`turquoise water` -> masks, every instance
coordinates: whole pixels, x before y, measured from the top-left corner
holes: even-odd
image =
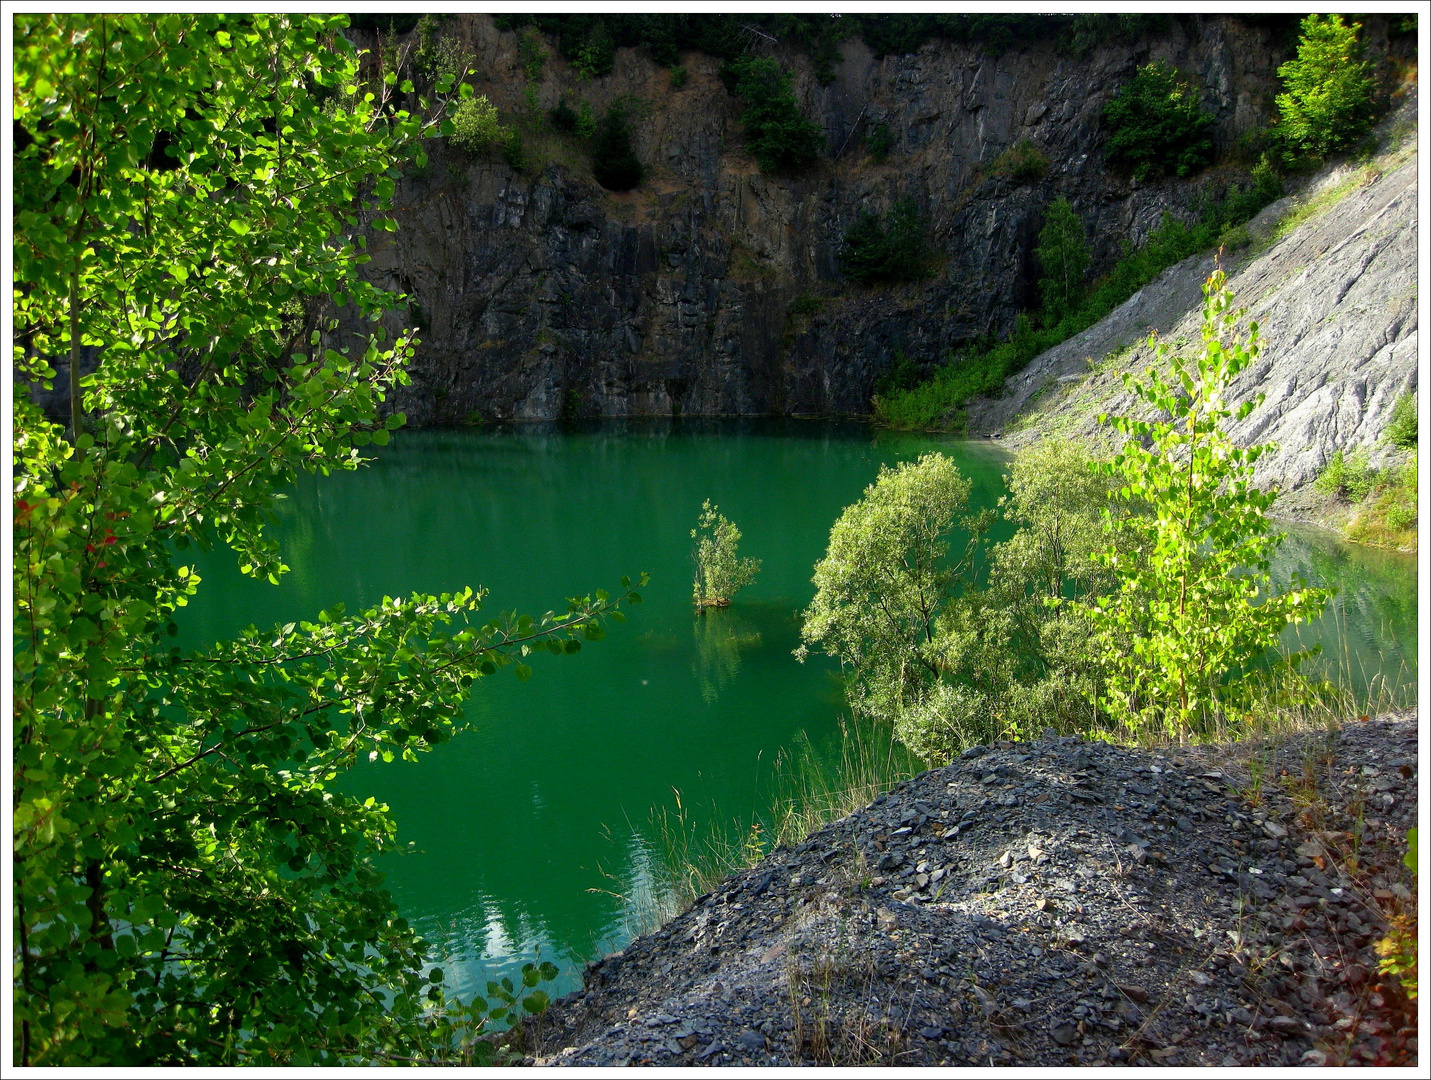
[[[454,991],[480,990],[491,974],[541,957],[564,969],[558,991],[576,986],[581,961],[620,946],[638,929],[632,913],[652,904],[659,848],[652,811],[674,810],[677,795],[695,827],[752,818],[769,807],[778,779],[774,769],[806,732],[816,743],[834,738],[843,706],[838,671],[824,658],[795,662],[800,611],[814,595],[810,578],[836,516],[874,479],[880,466],[942,449],[973,479],[973,509],[996,503],[1005,459],[990,444],[873,431],[857,423],[750,421],[634,422],[566,433],[537,429],[403,432],[363,471],[302,482],[280,510],[275,530],[292,571],[277,587],[251,582],[217,553],[200,562],[204,584],[183,625],[187,644],[231,636],[243,627],[307,618],[341,600],[352,610],[391,595],[486,585],[489,611],[563,609],[566,597],[617,587],[621,575],[649,572],[653,579],[627,621],[573,657],[539,657],[525,685],[506,672],[479,683],[465,712],[474,729],[413,763],[364,764],[343,777],[343,789],[388,803],[412,851],[387,860],[388,883],[404,913],[433,944]],[[1341,622],[1312,631],[1338,646],[1345,639],[1364,671],[1415,671],[1415,562],[1300,534],[1288,544],[1278,572],[1299,567],[1315,580],[1342,580]],[[742,529],[741,553],[763,560],[758,579],[725,611],[694,619],[690,603],[692,526],[707,497]]]

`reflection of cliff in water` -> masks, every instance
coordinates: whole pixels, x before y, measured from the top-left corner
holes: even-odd
[[[713,703],[722,691],[739,673],[741,662],[741,650],[759,647],[763,636],[749,621],[729,608],[705,608],[693,621],[696,649],[693,669],[703,700],[708,704]]]
[[[1344,542],[1325,531],[1299,528],[1288,532],[1272,563],[1271,573],[1278,588],[1286,588],[1296,572],[1312,585],[1337,589],[1321,618],[1313,624],[1289,627],[1283,638],[1290,647],[1321,647],[1322,655],[1317,664],[1329,678],[1347,677],[1358,692],[1364,692],[1379,673],[1390,690],[1409,690],[1415,685],[1417,669],[1417,567],[1415,557]]]

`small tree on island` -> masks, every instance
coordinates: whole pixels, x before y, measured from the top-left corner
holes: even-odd
[[[1110,423],[1129,440],[1105,470],[1121,499],[1150,512],[1108,518],[1109,531],[1130,542],[1103,553],[1102,560],[1118,577],[1118,590],[1101,598],[1092,611],[1108,671],[1108,697],[1102,702],[1112,715],[1136,730],[1160,727],[1163,733],[1181,739],[1242,696],[1249,672],[1287,625],[1316,618],[1330,594],[1294,579],[1294,589],[1274,595],[1269,571],[1270,555],[1282,538],[1271,531],[1266,512],[1277,496],[1253,487],[1254,464],[1274,444],[1235,447],[1221,426],[1228,418],[1243,420],[1262,400],[1261,394],[1235,408],[1226,403],[1229,384],[1261,353],[1256,322],[1241,336],[1225,274],[1219,269],[1205,282],[1201,353],[1192,364],[1152,337],[1157,363],[1168,362],[1167,375],[1151,366],[1142,378],[1124,375],[1126,387],[1165,419],[1146,421],[1117,416]]]
[[[753,581],[761,566],[760,560],[751,558],[741,559],[738,555],[738,544],[742,534],[736,525],[723,516],[710,500],[705,500],[697,527],[691,530],[691,537],[696,541],[693,557],[696,566],[693,601],[698,608],[713,607],[727,607],[736,592]]]

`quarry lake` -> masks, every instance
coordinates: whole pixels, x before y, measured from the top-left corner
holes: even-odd
[[[619,423],[562,432],[531,428],[403,431],[362,471],[303,481],[281,506],[275,531],[291,571],[277,587],[243,579],[226,551],[199,559],[204,585],[183,619],[183,641],[190,646],[235,635],[242,628],[310,618],[340,600],[351,611],[392,595],[487,586],[486,612],[564,610],[566,597],[617,589],[621,575],[652,574],[641,605],[575,657],[537,656],[531,681],[521,684],[508,669],[478,683],[466,711],[475,729],[410,764],[363,764],[340,779],[341,789],[388,803],[412,852],[383,861],[398,907],[430,942],[453,990],[465,996],[482,989],[487,977],[541,957],[563,968],[558,993],[577,986],[581,962],[623,945],[655,903],[662,841],[652,815],[681,806],[696,830],[760,817],[779,795],[781,769],[806,733],[818,752],[833,750],[845,710],[838,669],[823,657],[796,663],[800,613],[815,592],[810,578],[836,517],[873,481],[880,466],[941,449],[973,480],[972,507],[995,506],[1008,459],[990,443],[873,430],[856,422],[687,420]],[[1274,568],[1283,580],[1292,569],[1341,591],[1320,623],[1300,634],[1359,685],[1379,676],[1401,686],[1415,682],[1416,574],[1415,559],[1344,545],[1322,533],[1293,532]],[[728,609],[693,618],[691,530],[706,498],[742,529],[741,553],[763,561],[759,576]]]

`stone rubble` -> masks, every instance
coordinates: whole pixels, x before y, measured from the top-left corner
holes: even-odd
[[[1415,710],[1262,746],[1176,747],[1147,751],[1066,737],[974,748],[726,881],[673,921],[587,968],[584,990],[568,996],[527,1027],[528,1064],[786,1065],[795,1064],[984,1065],[1162,1064],[1183,1065],[1410,1064],[1417,1060],[1415,1013],[1394,981],[1379,978],[1374,944],[1385,932],[1384,910],[1411,897],[1400,857],[1417,813],[1417,723]]]

